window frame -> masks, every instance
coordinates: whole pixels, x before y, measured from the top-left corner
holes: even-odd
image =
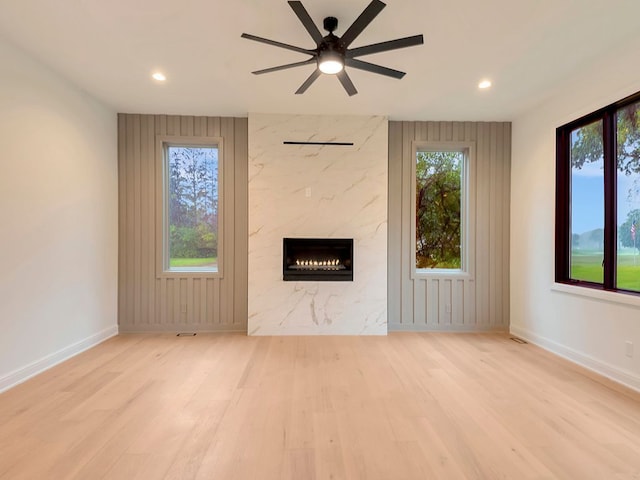
[[[219,137],[182,136],[157,135],[156,140],[156,164],[160,168],[156,168],[156,278],[163,278],[203,278],[223,278],[224,240],[224,215],[223,170],[224,158],[223,139]],[[217,171],[218,193],[218,249],[216,270],[198,270],[185,267],[178,270],[169,268],[169,217],[168,198],[169,178],[168,147],[209,147],[218,149],[218,167]]]
[[[596,290],[640,296],[640,292],[617,287],[617,238],[618,234],[617,215],[617,137],[616,114],[618,110],[629,105],[640,102],[640,91],[558,127],[556,131],[556,197],[555,220],[555,283]],[[571,278],[571,131],[600,120],[603,124],[603,136],[604,218],[603,284]]]
[[[475,142],[465,141],[414,141],[412,146],[411,183],[410,201],[411,205],[410,232],[411,271],[410,275],[411,279],[445,278],[468,279],[474,279],[475,253],[475,167],[476,146]],[[416,204],[417,184],[416,180],[417,166],[417,152],[461,152],[464,158],[463,163],[461,185],[461,269],[428,269],[416,267],[416,222],[417,208]]]

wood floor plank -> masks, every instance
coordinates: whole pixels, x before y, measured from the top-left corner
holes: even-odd
[[[193,338],[161,334],[118,336],[0,395],[0,479],[110,479],[181,480],[218,478],[233,480],[319,480],[508,479],[539,480],[562,479],[640,479],[640,395],[531,345],[512,342],[505,334],[396,333],[385,337],[248,337],[238,334],[199,334]]]

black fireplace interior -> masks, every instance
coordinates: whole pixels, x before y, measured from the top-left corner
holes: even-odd
[[[283,238],[283,281],[353,281],[353,239],[337,239]]]

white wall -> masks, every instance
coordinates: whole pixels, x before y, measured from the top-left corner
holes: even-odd
[[[555,129],[561,125],[640,90],[640,63],[637,58],[640,47],[640,36],[619,45],[615,52],[611,52],[599,62],[586,66],[562,88],[558,88],[547,102],[513,121],[513,132],[511,202],[511,332],[639,390],[640,384],[640,299],[608,293],[590,297],[575,294],[585,290],[565,287],[562,291],[554,287],[555,133]],[[635,348],[635,358],[625,356],[625,341],[633,341]],[[618,300],[627,298],[627,304]]]
[[[0,57],[2,61],[0,82],[0,391],[112,335],[117,333],[117,179],[116,114],[7,43],[0,39]]]
[[[387,241],[388,123],[385,116],[326,116],[249,114],[249,247],[248,270],[248,334],[253,335],[357,334],[387,334]],[[298,282],[282,280],[282,242],[284,237],[330,238],[354,238],[353,282]],[[283,141],[302,141],[354,142],[354,146],[283,145]]]

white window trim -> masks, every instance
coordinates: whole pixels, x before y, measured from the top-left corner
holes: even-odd
[[[219,137],[181,136],[165,136],[157,135],[156,140],[156,165],[160,167],[156,169],[156,278],[222,278],[224,251],[223,239],[224,219],[223,169],[224,159],[223,139]],[[217,270],[192,270],[187,267],[180,269],[169,269],[168,234],[168,197],[165,193],[168,189],[168,165],[166,150],[168,146],[191,147],[216,147],[218,151],[218,243]]]
[[[454,141],[446,142],[414,141],[412,145],[411,180],[411,230],[410,234],[411,248],[411,279],[437,278],[442,279],[464,279],[473,280],[475,269],[475,174],[476,142],[458,142]],[[435,152],[440,151],[463,152],[465,156],[461,189],[461,235],[462,243],[461,260],[462,268],[458,270],[450,269],[416,269],[416,192],[416,156],[419,151]]]
[[[616,291],[600,290],[592,288],[586,288],[582,286],[577,286],[554,282],[549,289],[553,292],[587,298],[598,301],[603,301],[612,304],[631,306],[633,307],[640,308],[640,297],[634,293],[629,293],[622,291]]]

